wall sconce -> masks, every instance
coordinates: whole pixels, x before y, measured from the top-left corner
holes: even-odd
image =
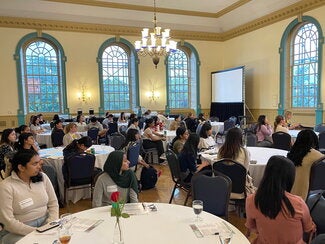
[[[146,95],[150,101],[157,101],[159,99],[160,95],[161,94],[157,91],[155,91],[154,89],[151,91],[146,93]]]
[[[84,85],[81,86],[81,90],[82,91],[78,92],[77,96],[78,94],[78,100],[82,101],[83,102],[87,103],[87,101],[90,101],[91,97],[91,93],[88,91],[86,91],[86,86]]]

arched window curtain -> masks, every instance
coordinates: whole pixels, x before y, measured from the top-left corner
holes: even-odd
[[[198,53],[192,45],[188,43],[179,43],[176,51],[169,54],[166,60],[167,86],[167,100],[166,113],[170,113],[170,109],[194,109],[197,114],[201,112],[200,102],[199,77],[199,67],[200,63]]]
[[[283,113],[285,109],[302,110],[309,110],[311,109],[316,111],[316,123],[322,123],[322,113],[323,106],[321,102],[321,77],[322,49],[323,39],[321,27],[316,20],[308,16],[303,16],[301,23],[297,20],[290,23],[285,32],[281,40],[280,57],[280,96],[279,113]]]
[[[27,114],[44,113],[56,113],[60,114],[65,113],[70,113],[67,107],[66,96],[65,71],[65,58],[62,46],[60,45],[58,41],[49,35],[45,34],[37,35],[37,33],[32,33],[22,38],[18,44],[16,50],[14,57],[16,60],[18,81],[19,101],[18,120],[19,124],[23,124],[25,115]]]
[[[99,66],[100,98],[100,106],[99,110],[102,115],[106,110],[112,111],[132,111],[136,112],[139,105],[138,76],[138,60],[137,55],[131,43],[124,39],[112,38],[103,43],[99,50],[97,59]]]

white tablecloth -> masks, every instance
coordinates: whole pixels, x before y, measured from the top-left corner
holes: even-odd
[[[63,147],[58,147],[56,148],[49,148],[40,150],[39,153],[43,160],[45,164],[48,164],[54,167],[57,174],[60,195],[60,199],[63,200],[64,198],[64,180],[62,172],[63,158]],[[96,157],[95,166],[102,169],[108,156],[114,149],[113,147],[100,145],[94,145],[90,148],[95,148],[95,155]],[[68,195],[68,199],[75,203],[79,200],[83,198],[90,198],[90,191],[87,189],[79,189],[81,190],[70,191]]]
[[[53,146],[51,139],[51,129],[50,131],[46,131],[43,133],[36,134],[36,141],[40,144],[46,144],[47,148],[52,148]],[[76,132],[78,133],[82,136],[87,136],[87,132]]]
[[[276,155],[287,156],[288,151],[284,150],[262,147],[247,147],[247,149],[250,153],[251,157],[251,162],[256,160],[256,164],[249,163],[249,172],[254,181],[254,185],[258,187],[260,183],[264,173],[265,167],[268,161],[271,156]],[[217,154],[202,153],[202,157],[206,159],[211,163],[215,162],[217,159]]]
[[[195,216],[192,208],[179,205],[160,203],[154,203],[157,208],[157,212],[151,212],[140,215],[133,215],[129,218],[125,219],[121,219],[124,236],[124,244],[175,244],[179,243],[190,244],[220,244],[219,235],[208,235],[198,239],[190,227],[193,222]],[[74,231],[72,226],[72,233],[71,244],[80,243],[89,243],[104,244],[111,243],[114,229],[115,217],[110,217],[110,207],[101,207],[80,212],[73,215],[79,218],[97,220],[105,220],[89,232],[80,232]],[[234,233],[231,243],[236,244],[249,244],[247,238],[234,226],[220,218],[206,212],[202,212],[200,216],[204,220],[199,223],[219,225],[219,229],[224,228],[231,229]],[[43,234],[32,232],[19,241],[18,244],[28,244],[32,243],[45,244],[53,243],[57,238],[57,231],[54,229],[48,231]]]

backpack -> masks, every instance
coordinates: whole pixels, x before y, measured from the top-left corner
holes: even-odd
[[[158,179],[157,172],[157,170],[151,166],[149,168],[143,167],[142,170],[140,180],[142,186],[141,189],[144,190],[154,188],[156,183]]]

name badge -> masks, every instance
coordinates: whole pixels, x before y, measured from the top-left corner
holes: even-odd
[[[20,208],[23,209],[33,205],[34,203],[33,204],[33,200],[32,198],[28,198],[19,202]]]
[[[117,185],[112,185],[114,186],[107,186],[107,192],[114,192],[118,191]]]

